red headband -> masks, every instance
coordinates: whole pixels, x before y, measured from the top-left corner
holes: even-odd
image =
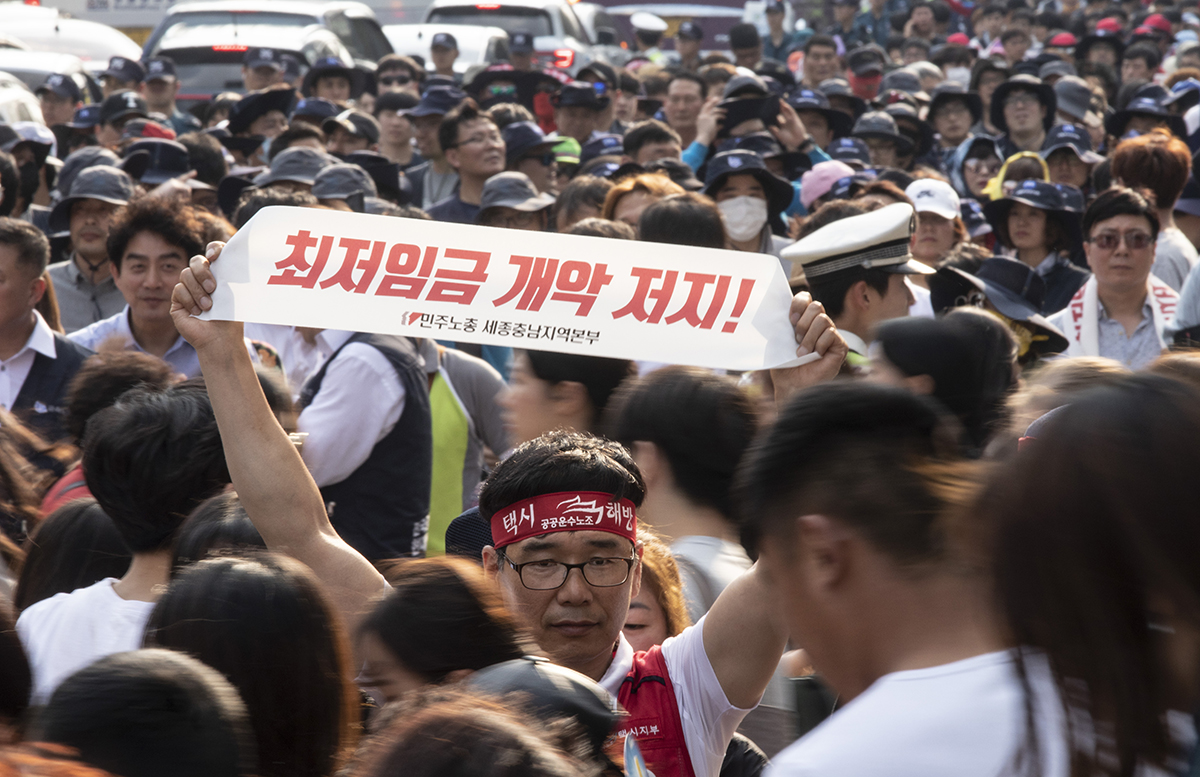
[[[553,532],[586,530],[613,533],[636,542],[636,515],[634,503],[628,499],[616,499],[608,492],[562,492],[545,494],[517,502],[494,514],[491,520],[493,546],[499,548],[532,537]]]

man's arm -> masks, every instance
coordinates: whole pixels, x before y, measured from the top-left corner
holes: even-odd
[[[365,558],[343,541],[330,524],[319,491],[297,451],[270,410],[243,341],[243,324],[235,322],[205,321],[192,317],[212,307],[210,293],[217,287],[207,259],[194,256],[173,292],[171,313],[178,331],[196,349],[219,427],[229,472],[244,508],[269,548],[291,556],[307,565],[324,584],[351,632],[365,612],[370,601],[387,587],[385,580]],[[209,257],[215,261],[223,244],[209,244]]]

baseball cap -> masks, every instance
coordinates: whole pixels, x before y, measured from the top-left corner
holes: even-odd
[[[99,124],[111,124],[121,119],[133,117],[148,118],[148,108],[144,99],[134,91],[124,91],[111,94],[100,104]]]
[[[858,77],[882,74],[887,59],[884,51],[878,45],[868,45],[855,48],[846,55],[847,67]]]
[[[580,165],[580,158],[581,146],[576,139],[568,137],[558,139],[553,149],[556,155],[556,159],[560,165]]]
[[[247,50],[243,58],[243,65],[250,69],[266,66],[271,67],[279,71],[283,71],[285,67],[281,53],[272,48],[260,47],[252,47]]]
[[[289,181],[312,185],[321,170],[334,163],[335,159],[323,151],[307,147],[296,146],[281,151],[272,158],[269,169],[254,180],[255,185],[264,186],[279,181]]]
[[[558,143],[557,139],[547,139],[545,134],[536,123],[527,121],[509,123],[500,131],[506,145],[506,156],[509,163],[515,162],[526,155],[551,152]]]
[[[677,37],[695,41],[701,41],[704,37],[703,31],[699,24],[693,21],[685,21],[680,24],[677,31]]]
[[[558,94],[552,98],[552,104],[556,107],[569,107],[576,106],[590,108],[597,111],[605,110],[609,103],[609,96],[598,94],[596,87],[592,83],[581,81],[572,81],[564,85]]]
[[[100,76],[109,76],[124,82],[143,82],[145,78],[145,71],[141,64],[134,60],[119,56],[115,56],[110,59],[107,69],[101,72]]]
[[[150,59],[146,63],[146,80],[177,80],[177,72],[175,63],[171,58],[163,56],[158,56]]]
[[[462,91],[454,87],[442,86],[434,86],[426,90],[422,95],[420,101],[416,107],[406,112],[410,118],[416,118],[433,115],[445,115],[458,106],[468,96]]]
[[[1093,151],[1090,135],[1084,129],[1073,124],[1058,124],[1051,128],[1042,146],[1040,154],[1043,159],[1048,159],[1054,152],[1064,148],[1068,148],[1074,151],[1081,161],[1090,164],[1097,164],[1103,161],[1103,157]]]
[[[623,153],[623,139],[621,135],[606,133],[594,136],[582,145],[579,157],[581,164],[585,164],[596,157],[610,155],[619,155]]]
[[[176,141],[161,139],[147,139],[133,143],[125,150],[126,157],[139,153],[148,153],[147,167],[139,178],[141,183],[156,185],[185,174],[191,169],[187,148]]]
[[[4,137],[0,142],[0,148],[9,153],[19,145],[26,145],[30,147],[38,167],[43,165],[56,144],[55,134],[41,122],[19,121],[9,125],[0,125],[5,130]]]
[[[336,115],[342,111],[335,103],[323,98],[309,97],[299,101],[293,110],[291,118],[306,117],[322,120]]]
[[[837,138],[828,146],[827,153],[835,160],[845,162],[854,161],[859,162],[865,166],[870,164],[869,148],[862,139],[851,137]]]
[[[52,92],[56,95],[74,102],[82,102],[83,94],[79,87],[70,76],[58,73],[49,75],[34,93],[39,96],[45,92]]]
[[[52,232],[62,232],[70,230],[70,214],[72,203],[86,199],[94,199],[113,204],[124,205],[132,198],[136,190],[133,179],[125,172],[115,167],[104,165],[95,165],[79,172],[72,183],[69,195],[57,203],[50,212],[49,223]]]
[[[100,123],[100,114],[101,106],[96,104],[82,106],[76,110],[72,119],[67,126],[73,129],[91,129]]]
[[[1160,32],[1170,34],[1172,29],[1172,24],[1162,13],[1155,13],[1146,18],[1143,22],[1142,26],[1148,27]]]
[[[954,33],[947,37],[946,43],[952,45],[960,45],[965,46],[970,44],[970,38],[965,33],[957,32],[959,33]]]
[[[477,223],[482,221],[485,213],[491,208],[506,207],[525,212],[533,212],[543,210],[554,204],[555,197],[548,193],[539,193],[529,177],[523,173],[512,171],[495,174],[485,182],[481,195],[480,209],[476,218]]]
[[[435,48],[458,49],[456,39],[452,34],[444,32],[438,32],[432,38],[430,44],[431,49]]]
[[[1108,17],[1099,21],[1094,29],[1098,32],[1119,33],[1123,32],[1123,26],[1119,20],[1113,17]]]
[[[351,152],[344,160],[347,164],[357,165],[367,172],[374,182],[380,197],[400,203],[407,203],[412,197],[412,185],[401,173],[399,164],[376,152],[364,151]]]
[[[354,137],[365,138],[370,144],[378,143],[381,133],[381,129],[379,124],[373,116],[351,109],[341,112],[336,116],[325,119],[321,126],[324,132],[331,135],[335,128],[339,127]]]
[[[919,179],[908,186],[904,193],[913,201],[915,210],[919,213],[924,212],[929,212],[949,220],[961,217],[961,205],[959,196],[949,184],[935,179]]]
[[[534,50],[533,36],[525,32],[515,32],[510,34],[509,45],[509,52],[518,54],[527,53],[532,53]]]
[[[804,173],[801,179],[801,197],[802,205],[807,209],[818,199],[826,195],[840,179],[852,177],[855,171],[848,165],[843,162],[832,160],[814,165],[812,169]]]
[[[765,12],[770,13],[785,13],[786,9],[785,3],[780,0],[768,0],[765,4]]]
[[[660,17],[653,13],[645,11],[637,11],[630,15],[630,24],[636,30],[661,33],[667,31],[668,27],[667,23]]]
[[[312,194],[319,199],[347,199],[356,195],[369,196],[377,196],[378,192],[374,182],[368,173],[361,167],[355,164],[335,163],[327,166],[318,173],[313,183]]]
[[[1047,47],[1054,48],[1072,48],[1078,44],[1078,40],[1075,35],[1069,32],[1060,32],[1049,38],[1046,44]]]
[[[159,122],[142,118],[135,118],[126,122],[122,129],[120,136],[121,140],[139,139],[143,138],[173,140],[177,136],[173,129]]]
[[[819,229],[783,250],[781,257],[802,265],[806,277],[810,279],[828,276],[843,271],[865,269],[878,269],[891,273],[932,275],[936,270],[912,259],[909,248],[915,222],[914,208],[906,203],[895,203],[867,213],[842,219]]]

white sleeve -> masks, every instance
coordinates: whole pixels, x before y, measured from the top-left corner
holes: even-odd
[[[679,707],[685,740],[696,777],[717,777],[727,748],[738,725],[751,710],[736,707],[729,702],[712,667],[703,643],[705,617],[682,633],[665,641],[661,647]]]
[[[364,343],[350,343],[332,359],[313,402],[302,411],[297,421],[298,431],[309,434],[302,447],[303,458],[318,486],[324,487],[343,481],[367,460],[376,444],[391,432],[403,412],[406,394],[394,367],[380,351]]]

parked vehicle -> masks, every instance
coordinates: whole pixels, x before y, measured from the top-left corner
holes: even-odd
[[[448,32],[455,37],[459,52],[454,68],[456,73],[463,74],[472,67],[508,60],[508,35],[504,30],[497,27],[437,24],[407,24],[403,25],[387,25],[382,28],[397,53],[407,55],[419,55],[425,60],[428,69],[432,72],[432,64],[430,60],[430,39],[439,32]]]
[[[592,46],[593,58],[604,60],[615,66],[622,66],[631,58],[633,49],[628,38],[618,22],[605,7],[597,3],[580,2],[573,4],[573,10],[587,33]]]
[[[141,49],[131,38],[111,26],[81,19],[62,17],[57,9],[16,3],[0,3],[0,28],[5,36],[17,40],[29,50],[73,55],[84,62],[86,68],[93,73],[103,70],[112,56],[121,56],[135,60],[141,57]]]
[[[241,66],[245,51],[251,47],[271,47],[297,57],[305,67],[323,57],[337,57],[371,70],[378,59],[394,51],[369,7],[359,2],[306,2],[302,0],[215,0],[182,4],[173,7],[148,39],[144,48],[144,56],[169,55],[176,63],[181,86],[180,101],[208,99],[216,92],[243,90]]]
[[[29,121],[42,122],[43,118],[41,113],[39,101],[28,87],[17,77],[5,72],[0,72],[0,121],[9,124],[20,121]]]
[[[0,70],[18,78],[31,90],[35,90],[51,75],[56,73],[70,76],[84,94],[89,96],[91,102],[98,102],[102,95],[99,83],[89,74],[84,62],[75,55],[10,48],[0,48]]]
[[[544,67],[556,67],[573,73],[593,58],[589,37],[570,4],[565,0],[475,0],[434,0],[426,14],[425,23],[432,24],[490,26],[501,28],[508,33],[523,32],[533,35],[537,63]]]

